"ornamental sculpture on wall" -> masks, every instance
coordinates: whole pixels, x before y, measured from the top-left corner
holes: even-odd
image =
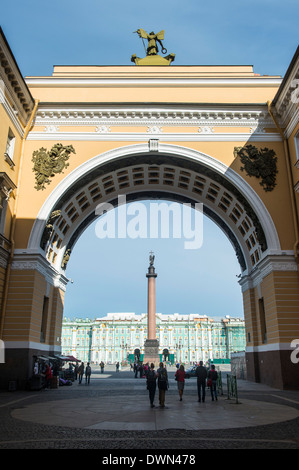
[[[267,148],[259,149],[252,145],[247,145],[243,147],[235,147],[235,155],[240,157],[241,161],[244,166],[241,166],[241,171],[246,171],[247,176],[254,176],[257,178],[261,178],[260,184],[265,191],[272,191],[276,185],[276,174],[278,173],[277,166],[277,159],[275,151]]]
[[[54,228],[54,224],[56,220],[61,214],[61,210],[54,210],[50,215],[46,223],[41,240],[40,245],[43,250],[46,248],[46,245],[48,241],[49,240]]]
[[[65,270],[71,254],[71,250],[69,249],[67,249],[64,254],[61,266],[62,269]]]
[[[43,147],[33,152],[32,160],[34,164],[33,169],[34,174],[35,172],[35,181],[36,179],[35,189],[40,190],[46,189],[46,184],[50,184],[52,178],[58,173],[62,173],[64,169],[68,167],[70,163],[67,163],[71,153],[76,153],[72,145],[63,146],[61,143],[56,143],[49,152]]]

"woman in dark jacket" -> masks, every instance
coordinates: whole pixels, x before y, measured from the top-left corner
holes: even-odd
[[[150,370],[148,371],[147,378],[147,388],[149,392],[149,396],[151,407],[155,407],[154,402],[156,387],[156,383],[157,375],[155,370],[154,369],[154,365],[155,364],[151,363]]]

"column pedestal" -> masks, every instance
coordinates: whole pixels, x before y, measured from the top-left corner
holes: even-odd
[[[159,349],[159,341],[156,339],[146,339],[144,346],[144,352],[143,363],[154,363],[155,367],[160,364]]]

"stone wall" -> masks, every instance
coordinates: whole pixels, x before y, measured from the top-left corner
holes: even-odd
[[[245,351],[241,351],[241,352],[232,353],[231,356],[231,371],[232,375],[235,375],[237,379],[242,379],[246,380],[247,376],[246,366]]]

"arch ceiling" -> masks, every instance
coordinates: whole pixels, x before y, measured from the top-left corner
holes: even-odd
[[[250,272],[268,251],[274,252],[280,249],[279,243],[275,227],[263,203],[249,185],[236,173],[218,161],[204,154],[182,147],[164,144],[153,152],[148,145],[134,145],[108,152],[93,158],[80,166],[64,179],[53,191],[43,206],[33,227],[28,246],[31,250],[41,248],[52,266],[61,271],[63,257],[67,250],[71,250],[85,228],[97,218],[95,211],[98,204],[106,202],[116,205],[118,194],[126,195],[126,201],[153,199],[160,199],[191,203],[202,202],[204,214],[211,218],[226,234],[234,247],[242,272]]]

